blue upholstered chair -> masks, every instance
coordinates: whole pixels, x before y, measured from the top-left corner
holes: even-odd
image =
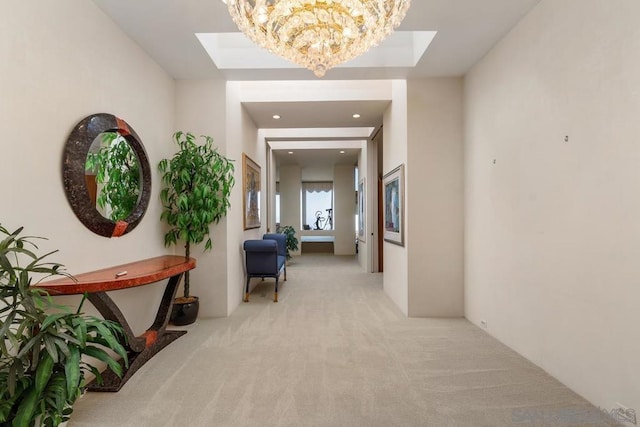
[[[274,302],[278,302],[278,284],[281,271],[284,271],[284,279],[286,282],[286,235],[282,234],[264,234],[262,240],[248,240],[243,243],[246,259],[246,279],[245,302],[249,302],[249,291],[250,279],[253,277],[260,277],[264,280],[265,277],[273,277],[275,280],[275,285]]]

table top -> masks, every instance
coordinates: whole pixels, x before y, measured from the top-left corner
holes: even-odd
[[[176,275],[192,269],[196,267],[196,259],[182,256],[165,255],[85,273],[74,275],[75,280],[67,277],[39,283],[31,287],[48,291],[50,295],[68,295],[109,291],[147,285]]]

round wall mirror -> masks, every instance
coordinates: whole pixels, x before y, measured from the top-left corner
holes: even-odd
[[[138,225],[145,213],[149,202],[151,189],[151,173],[147,155],[137,133],[123,120],[111,114],[101,113],[88,116],[78,123],[72,131],[66,144],[63,159],[63,180],[67,198],[75,214],[85,226],[97,234],[108,237],[118,237],[131,231]]]

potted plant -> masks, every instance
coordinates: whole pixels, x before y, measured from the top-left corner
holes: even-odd
[[[125,338],[122,328],[116,323],[80,313],[84,299],[74,313],[68,307],[55,304],[45,292],[30,287],[35,275],[39,280],[56,275],[69,275],[63,272],[60,264],[42,261],[53,252],[40,256],[35,253],[34,237],[21,237],[22,227],[11,233],[0,225],[0,425],[17,427],[40,426],[56,426],[68,420],[74,404],[85,386],[85,375],[90,372],[96,376],[96,381],[101,382],[100,372],[95,366],[83,359],[85,355],[104,361],[116,374],[121,375],[121,365],[102,348],[106,346],[127,361],[127,353],[121,342]]]
[[[161,160],[158,167],[161,173],[163,187],[160,194],[163,209],[160,218],[168,223],[169,228],[164,237],[165,246],[168,246],[182,242],[185,248],[185,257],[190,257],[190,245],[205,242],[204,251],[210,250],[212,246],[210,235],[210,224],[217,223],[226,215],[230,205],[229,198],[235,181],[233,176],[234,168],[232,161],[221,154],[213,146],[213,138],[203,135],[204,143],[199,145],[192,133],[175,132],[173,139],[179,148],[172,158]],[[193,323],[196,319],[199,307],[198,297],[190,295],[190,278],[188,270],[184,275],[184,295],[175,299],[171,323],[182,325]]]
[[[298,240],[295,236],[295,230],[292,226],[288,225],[280,226],[279,224],[277,228],[277,233],[282,233],[286,235],[286,256],[287,260],[292,258],[290,254],[291,251],[298,251]]]

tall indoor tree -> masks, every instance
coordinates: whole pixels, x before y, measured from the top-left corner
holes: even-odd
[[[173,138],[179,149],[172,158],[161,160],[158,166],[162,176],[162,186],[160,196],[163,207],[161,218],[170,226],[164,237],[165,246],[183,243],[185,248],[185,257],[189,257],[191,245],[205,242],[204,251],[211,250],[210,226],[219,222],[226,215],[230,205],[229,198],[235,181],[233,161],[220,154],[213,144],[213,139],[209,136],[201,136],[203,141],[200,145],[193,134],[179,131],[174,134]],[[190,278],[188,270],[184,276],[184,296],[176,299],[173,321],[174,324],[185,324],[192,323],[197,315],[198,299],[190,295]],[[184,311],[186,303],[195,307],[187,313]]]

